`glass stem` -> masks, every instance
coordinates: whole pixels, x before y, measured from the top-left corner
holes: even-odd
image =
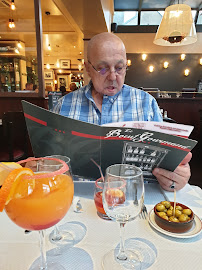
[[[40,270],[47,270],[46,254],[45,241],[45,232],[44,230],[40,230],[39,232],[40,240],[40,245],[41,259],[41,263]]]
[[[57,225],[54,226],[54,227],[52,239],[54,241],[58,241],[62,239],[62,236]]]
[[[117,254],[117,259],[124,261],[122,260],[127,260],[127,257],[125,253],[124,239],[125,223],[120,223],[120,247],[118,255]]]

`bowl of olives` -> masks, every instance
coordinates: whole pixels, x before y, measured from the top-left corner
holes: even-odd
[[[155,205],[154,209],[155,217],[156,224],[160,227],[167,231],[175,233],[182,233],[188,231],[192,227],[194,219],[194,214],[192,210],[186,206],[180,203],[176,203],[175,214],[174,211],[174,202],[164,201],[161,202]]]

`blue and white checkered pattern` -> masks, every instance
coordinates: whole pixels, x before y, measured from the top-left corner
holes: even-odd
[[[157,103],[155,99],[149,94],[141,90],[124,84],[120,92],[113,96],[103,96],[102,112],[99,111],[93,99],[91,92],[92,83],[91,81],[88,85],[66,95],[60,99],[54,108],[53,112],[78,120],[99,125],[115,122],[130,121],[155,121],[159,122],[163,121],[161,113]]]

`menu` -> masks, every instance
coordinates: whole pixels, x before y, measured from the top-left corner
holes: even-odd
[[[150,125],[148,130],[148,124],[141,122],[134,123],[129,126],[123,123],[101,126],[80,121],[56,114],[52,112],[22,100],[24,113],[32,147],[35,157],[39,157],[51,155],[64,155],[70,157],[73,174],[94,180],[100,177],[99,170],[92,161],[93,158],[101,167],[103,174],[109,165],[120,163],[133,164],[139,167],[143,170],[144,178],[151,181],[156,180],[151,171],[156,167],[163,168],[172,171],[177,167],[187,154],[198,142],[187,138],[193,127],[168,123],[146,122]],[[164,133],[170,131],[176,135]],[[150,126],[158,128],[158,132]]]

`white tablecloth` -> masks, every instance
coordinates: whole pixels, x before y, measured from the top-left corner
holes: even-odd
[[[64,219],[58,224],[61,225],[70,222],[81,222],[86,229],[86,233],[83,239],[74,246],[70,248],[66,248],[63,256],[60,255],[51,257],[52,260],[59,260],[62,265],[68,270],[102,270],[101,264],[102,258],[109,250],[117,246],[119,242],[119,226],[116,222],[102,220],[97,215],[93,199],[93,183],[75,183],[75,194],[80,196],[80,200],[83,208],[83,213],[75,213],[72,206]],[[202,270],[202,234],[188,239],[180,239],[167,236],[158,232],[149,225],[147,220],[138,218],[126,225],[125,236],[127,245],[133,246],[137,245],[143,259],[143,265],[142,269],[148,269],[171,270],[176,269],[191,270]],[[38,233],[35,232],[25,235],[23,230],[11,222],[4,212],[0,214],[0,222],[1,226],[0,235],[0,270],[28,270],[32,263],[39,255]],[[177,192],[177,197],[178,201],[191,207],[198,216],[202,217],[202,189],[188,185],[182,191]],[[145,200],[148,210],[152,208],[154,204],[164,199],[163,195],[160,191],[156,184],[146,184],[146,191]],[[54,245],[50,243],[47,236],[46,243],[50,254],[52,254]],[[173,201],[173,193],[165,193]],[[48,235],[52,229],[46,230]]]

